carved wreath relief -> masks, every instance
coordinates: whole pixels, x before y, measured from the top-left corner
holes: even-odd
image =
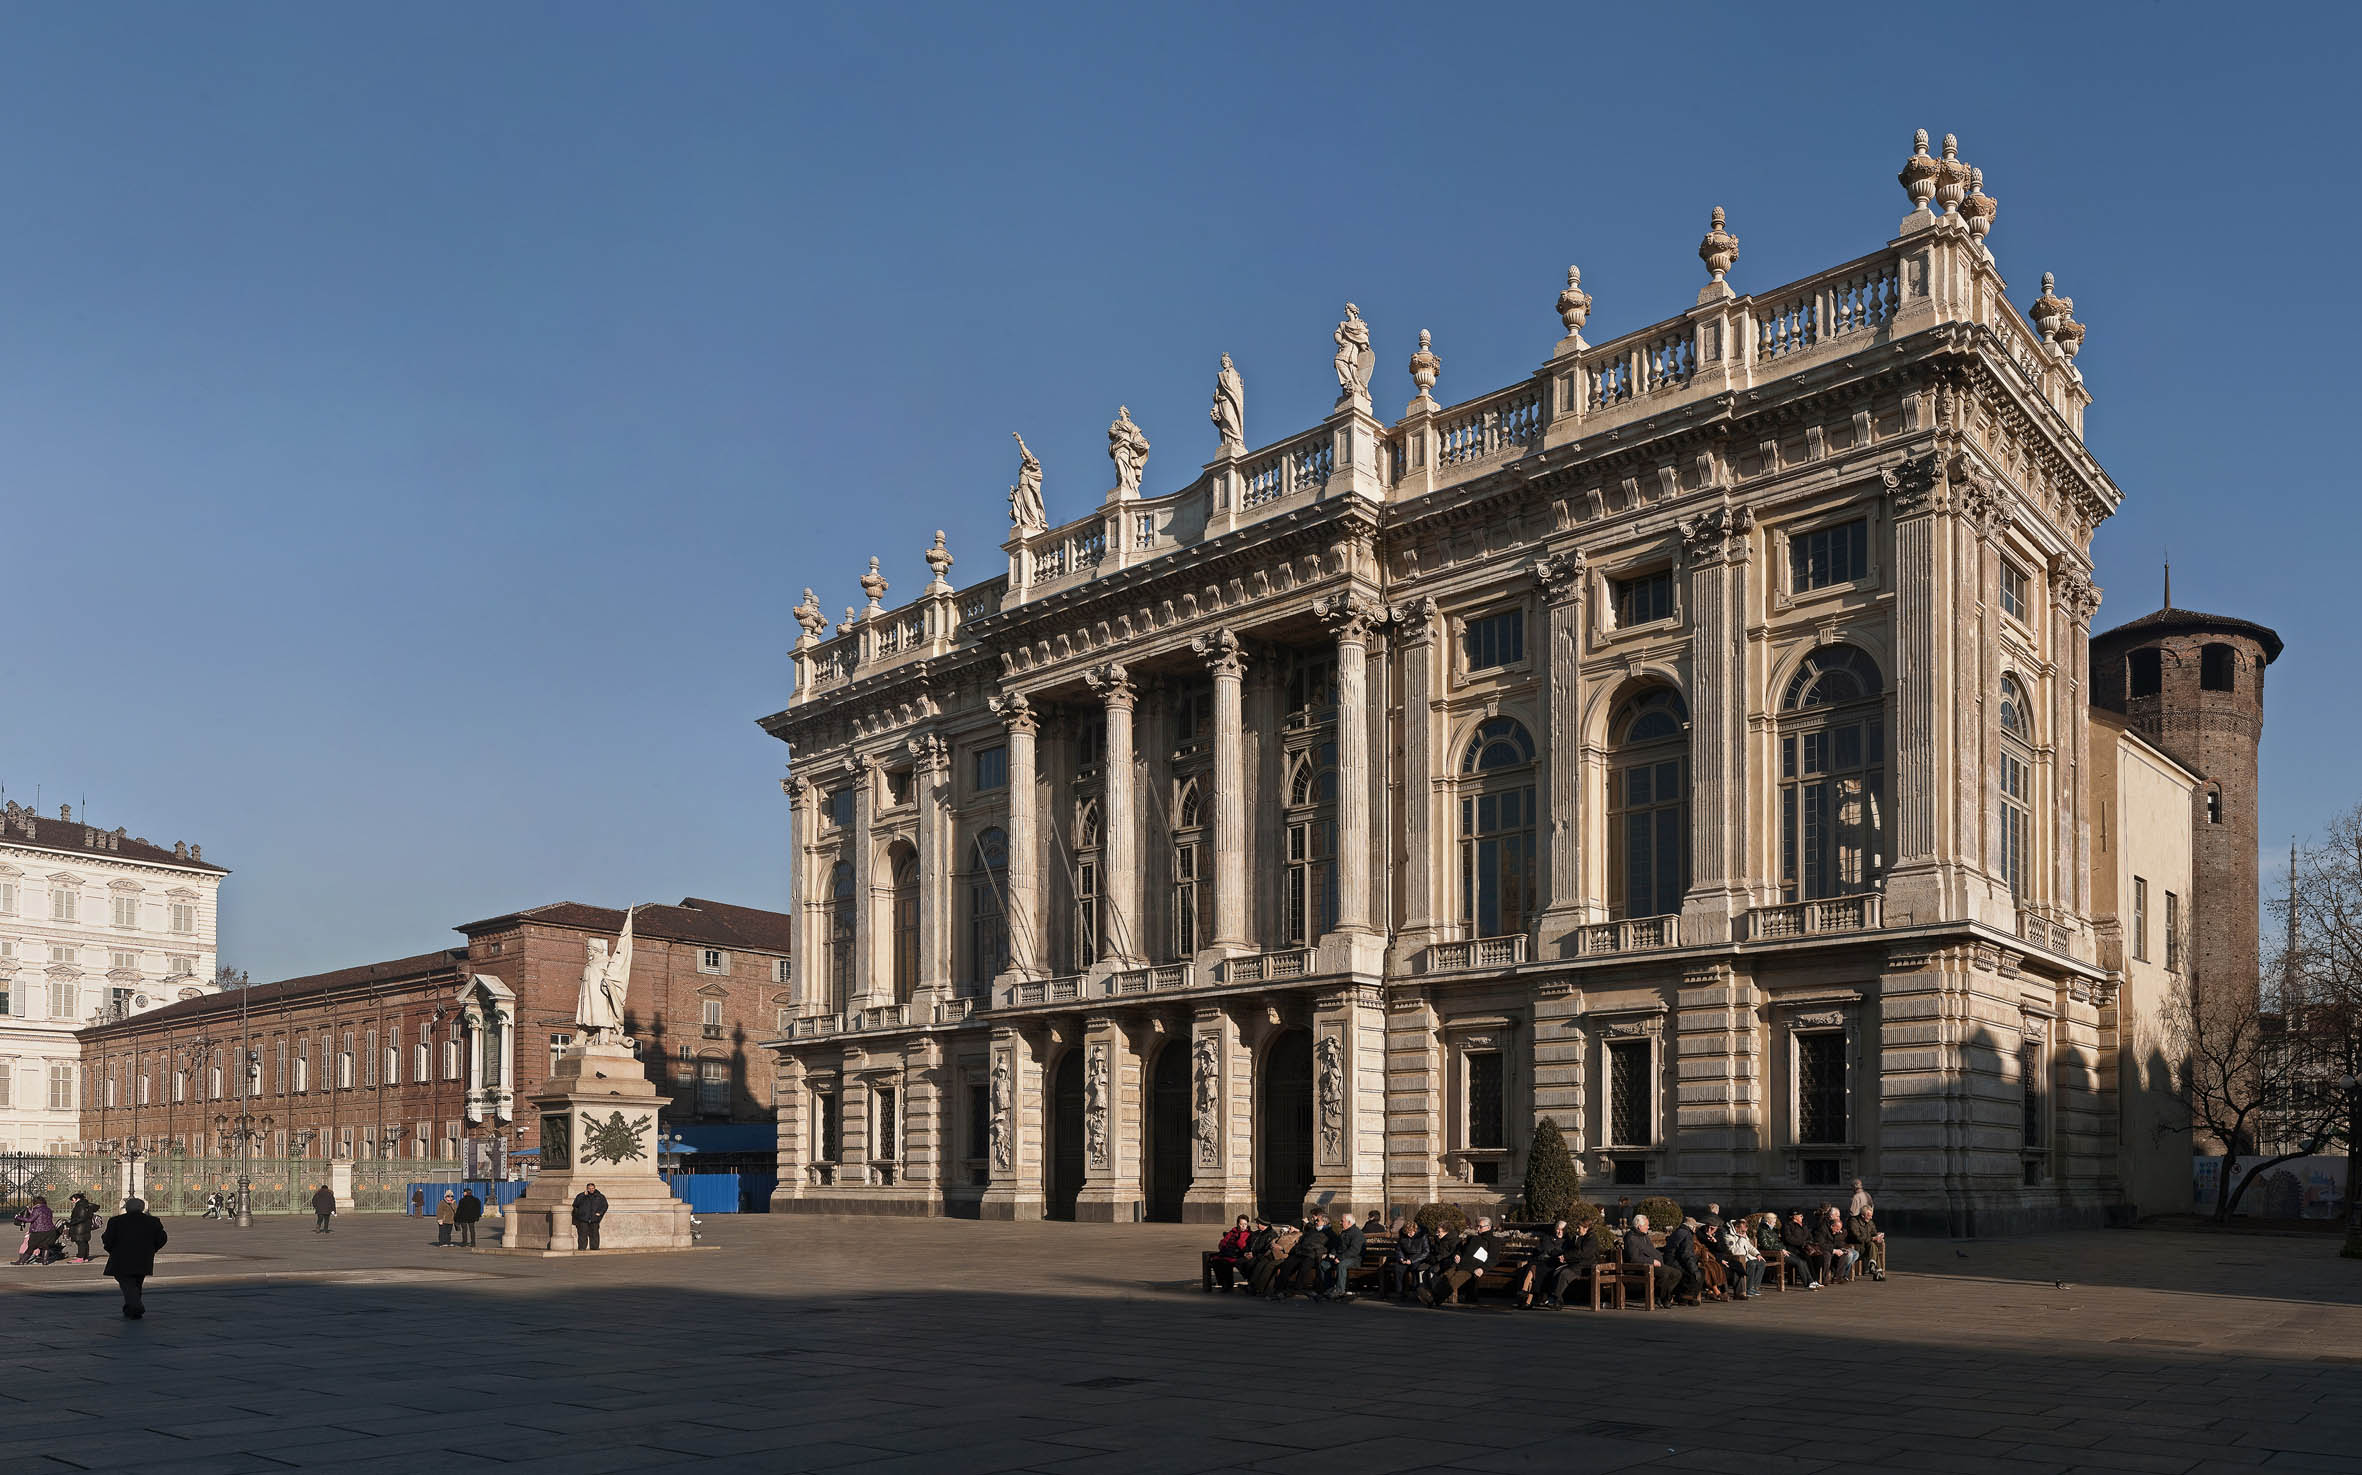
[[[1199,1166],[1211,1168],[1218,1163],[1219,1129],[1218,1106],[1219,1047],[1213,1036],[1201,1036],[1195,1041],[1193,1071],[1194,1130]]]
[[[1341,1039],[1334,1034],[1321,1036],[1316,1045],[1317,1102],[1323,1159],[1333,1163],[1341,1161],[1344,1119],[1344,1080]]]

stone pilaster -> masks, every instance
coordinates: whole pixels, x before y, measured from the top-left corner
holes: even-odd
[[[980,1202],[980,1218],[1004,1220],[1038,1220],[1045,1213],[1045,1159],[1047,1091],[1044,1064],[1044,1042],[1037,1032],[1000,1025],[992,1030],[988,1062],[989,1182]]]
[[[1932,454],[1885,473],[1895,537],[1894,561],[1896,669],[1891,675],[1894,697],[1892,791],[1893,863],[1889,871],[1884,917],[1888,926],[1932,922],[1946,916],[1945,862],[1939,848],[1946,806],[1943,727],[1952,668],[1951,633],[1954,621],[1947,594],[1941,490]]]
[[[812,1135],[806,1067],[801,1056],[784,1050],[778,1055],[774,1073],[774,1095],[776,1124],[777,1178],[772,1197],[774,1202],[790,1201],[811,1196],[813,1187],[810,1174]]]
[[[1748,811],[1745,575],[1750,563],[1754,518],[1750,508],[1723,506],[1708,511],[1683,523],[1693,607],[1691,771],[1692,885],[1684,901],[1684,936],[1699,942],[1731,938],[1735,919],[1748,905],[1745,817]]]
[[[1140,966],[1148,954],[1142,934],[1140,869],[1137,857],[1139,826],[1133,731],[1136,691],[1122,663],[1111,662],[1086,673],[1086,681],[1102,699],[1104,712],[1103,775],[1103,884],[1107,911],[1100,961],[1118,967]]]
[[[1228,1223],[1236,1214],[1254,1212],[1253,1109],[1253,1055],[1232,1012],[1220,1007],[1206,1007],[1195,1012],[1189,1045],[1192,1053],[1192,1181],[1184,1199],[1183,1219],[1193,1223]]]
[[[858,1009],[891,994],[889,950],[881,946],[880,912],[890,904],[890,877],[880,877],[875,855],[874,820],[877,793],[875,760],[861,755],[853,760],[853,827],[849,859],[853,867],[854,892],[853,965],[848,998],[841,1005],[847,1009]]]
[[[1321,971],[1376,975],[1383,971],[1384,939],[1371,924],[1371,886],[1373,835],[1369,784],[1370,754],[1368,715],[1367,647],[1373,625],[1384,616],[1382,607],[1361,594],[1350,592],[1315,600],[1314,611],[1335,633],[1337,644],[1338,695],[1336,733],[1337,752],[1336,851],[1338,910],[1332,935],[1321,939]]]
[[[1145,1202],[1142,1153],[1146,1135],[1143,1111],[1146,1084],[1141,1049],[1123,1020],[1101,1014],[1087,1020],[1084,1038],[1085,1149],[1083,1182],[1074,1214],[1078,1221],[1131,1222],[1141,1215]]]
[[[1385,1206],[1387,1034],[1382,992],[1374,983],[1326,991],[1317,1002],[1312,1022],[1315,1114],[1313,1201],[1334,1212],[1348,1206],[1362,1214]]]
[[[1678,992],[1675,1030],[1674,1175],[1678,1181],[1721,1180],[1740,1172],[1748,1163],[1749,1137],[1744,1125],[1744,1104],[1754,1083],[1754,1025],[1749,988],[1724,964],[1705,964],[1685,969]]]
[[[1247,907],[1246,785],[1243,736],[1242,687],[1247,657],[1235,633],[1226,628],[1192,640],[1193,651],[1206,661],[1213,678],[1214,746],[1210,796],[1213,808],[1213,863],[1215,874],[1212,948],[1226,953],[1253,950]]]
[[[1036,738],[1039,724],[1024,694],[1010,691],[994,699],[992,705],[1006,727],[1008,798],[1007,932],[1010,962],[1005,979],[1040,978],[1046,969],[1041,932],[1040,843],[1037,812]]]
[[[1437,1013],[1425,991],[1411,983],[1393,983],[1386,1002],[1386,1084],[1387,1179],[1393,1208],[1414,1208],[1436,1198],[1442,1148],[1443,1063]]]
[[[1432,708],[1437,685],[1435,631],[1439,612],[1433,598],[1419,598],[1396,607],[1392,613],[1402,673],[1402,824],[1403,839],[1402,918],[1395,935],[1393,967],[1408,972],[1425,948],[1436,939],[1437,910],[1435,754],[1437,723]]]
[[[1546,644],[1537,665],[1542,681],[1547,727],[1546,781],[1544,787],[1545,890],[1536,957],[1549,958],[1573,955],[1571,931],[1592,916],[1586,902],[1583,832],[1585,790],[1581,780],[1582,734],[1580,663],[1586,563],[1580,551],[1544,554],[1531,569],[1545,605]],[[1572,1130],[1572,1121],[1561,1119],[1562,1128]]]
[[[953,796],[948,748],[941,738],[930,734],[912,741],[914,797],[917,809],[919,912],[919,950],[913,1023],[922,1023],[934,1000],[951,996],[953,960],[951,921],[952,886]]]

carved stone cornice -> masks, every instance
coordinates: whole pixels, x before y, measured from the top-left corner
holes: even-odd
[[[1192,637],[1190,647],[1216,677],[1241,678],[1250,663],[1249,654],[1234,629],[1223,627],[1203,635]]]

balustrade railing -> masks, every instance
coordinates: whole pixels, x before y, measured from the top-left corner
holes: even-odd
[[[1334,471],[1334,445],[1331,432],[1325,427],[1308,436],[1291,442],[1250,461],[1242,471],[1241,509],[1253,509],[1303,490],[1324,486]]]
[[[1847,896],[1755,907],[1747,913],[1747,936],[1752,942],[1827,933],[1876,929],[1882,925],[1882,895],[1872,892]]]
[[[1181,962],[1121,971],[1111,975],[1106,982],[1110,996],[1125,996],[1186,989],[1194,986],[1195,976],[1194,963]]]
[[[1631,399],[1633,392],[1632,362],[1628,356],[1602,358],[1583,369],[1584,405],[1588,411],[1596,412]]]
[[[1645,391],[1652,393],[1665,389],[1686,386],[1694,375],[1696,368],[1696,334],[1693,328],[1685,324],[1679,331],[1644,344],[1641,350],[1641,361]]]
[[[1234,956],[1223,963],[1224,982],[1232,984],[1269,982],[1311,976],[1315,970],[1315,950],[1308,948],[1295,948]]]
[[[2068,954],[2071,950],[2073,932],[2070,927],[2030,908],[2020,907],[2016,914],[2016,929],[2018,937],[2052,952]]]
[[[1679,915],[1668,914],[1653,917],[1620,919],[1599,923],[1585,924],[1576,930],[1577,951],[1583,955],[1604,954],[1677,947],[1680,942]]]
[[[1525,933],[1442,942],[1431,945],[1427,950],[1426,971],[1432,973],[1505,968],[1517,966],[1527,961],[1528,939]]]
[[[1522,451],[1538,443],[1545,425],[1542,390],[1529,383],[1448,412],[1435,426],[1437,465],[1452,466],[1490,457],[1506,450]]]
[[[933,1020],[938,1025],[958,1024],[973,1017],[976,1000],[967,996],[936,1001],[933,1007]]]

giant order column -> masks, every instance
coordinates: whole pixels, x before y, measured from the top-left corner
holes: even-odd
[[[883,949],[877,946],[881,935],[874,860],[875,760],[863,754],[851,760],[854,797],[852,855],[854,894],[853,960],[845,1009],[850,1013],[878,1001]]]
[[[1226,627],[1192,640],[1192,650],[1206,662],[1213,677],[1214,715],[1214,751],[1212,782],[1216,873],[1213,948],[1230,952],[1252,951],[1246,908],[1247,860],[1241,690],[1247,657],[1235,632]]]
[[[1725,506],[1710,509],[1682,524],[1694,611],[1691,768],[1693,881],[1683,904],[1685,937],[1696,940],[1729,938],[1735,918],[1748,905],[1744,840],[1749,806],[1746,777],[1747,705],[1744,582],[1755,518],[1750,508]]]
[[[1349,592],[1316,600],[1313,610],[1335,633],[1337,641],[1337,844],[1338,907],[1333,932],[1321,940],[1321,972],[1382,973],[1384,940],[1370,925],[1372,830],[1369,779],[1371,762],[1368,719],[1367,646],[1373,625],[1384,617],[1383,608],[1359,593]]]
[[[1885,890],[1884,922],[1889,926],[1934,922],[1945,915],[1947,858],[1938,847],[1945,776],[1939,767],[1945,688],[1950,673],[1950,616],[1943,576],[1941,494],[1934,454],[1882,473],[1890,499],[1895,541],[1895,617],[1896,658],[1892,782],[1893,861]]]
[[[1422,597],[1396,606],[1391,612],[1403,673],[1402,792],[1404,849],[1402,923],[1396,938],[1396,965],[1406,971],[1435,938],[1433,817],[1435,808],[1433,743],[1434,633],[1438,610],[1434,599]]]
[[[1038,722],[1025,695],[1012,691],[992,700],[993,709],[1006,724],[1008,797],[1007,836],[1009,846],[1005,926],[1009,950],[1008,977],[1029,978],[1040,976],[1037,936],[1039,909],[1038,861],[1035,807],[1036,802],[1035,745]]]
[[[1571,956],[1577,952],[1573,930],[1590,917],[1585,905],[1583,877],[1583,832],[1581,767],[1583,739],[1579,666],[1583,585],[1587,574],[1584,554],[1576,552],[1544,554],[1531,570],[1546,604],[1546,647],[1537,665],[1543,680],[1548,742],[1546,800],[1546,892],[1537,949],[1539,958]]]
[[[1137,805],[1134,768],[1133,718],[1137,694],[1122,663],[1111,662],[1086,672],[1086,681],[1104,702],[1103,802],[1104,806],[1103,844],[1105,889],[1110,924],[1102,941],[1102,961],[1121,967],[1138,966],[1146,960],[1141,942],[1140,877],[1137,856]]]
[[[932,1019],[933,1001],[950,997],[952,960],[949,923],[952,798],[948,749],[941,737],[930,734],[911,740],[917,819],[919,910],[918,966],[911,1021],[924,1024]]]

